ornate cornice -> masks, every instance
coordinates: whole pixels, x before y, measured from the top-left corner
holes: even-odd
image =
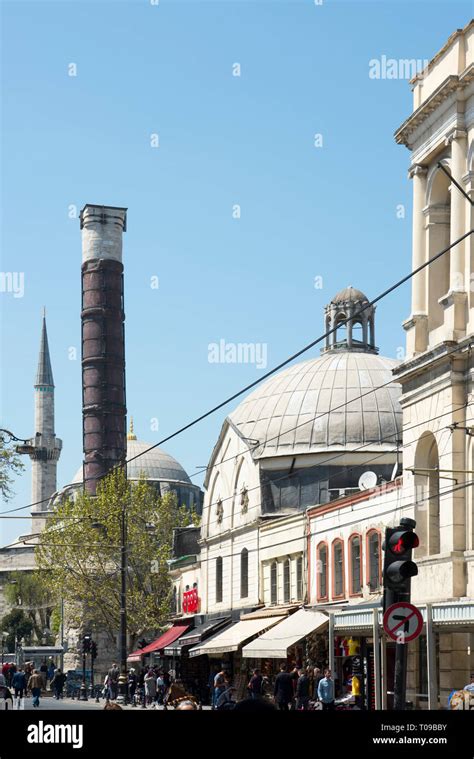
[[[439,86],[414,112],[401,126],[394,134],[397,144],[403,144],[409,148],[409,139],[415,129],[423,123],[429,115],[433,112],[451,95],[456,92],[460,92],[466,88],[474,79],[474,64],[471,64],[461,75],[449,75]]]

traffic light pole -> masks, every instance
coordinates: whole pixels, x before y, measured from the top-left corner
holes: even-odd
[[[82,667],[83,671],[82,674],[82,681],[79,696],[79,700],[86,701],[88,700],[87,692],[86,679],[86,654],[83,649],[82,658]]]
[[[121,582],[120,605],[120,673],[118,681],[118,692],[117,703],[128,703],[128,698],[127,656],[127,620],[126,603],[127,581],[126,573],[127,565],[127,535],[126,512],[125,504],[123,502],[121,516]]]

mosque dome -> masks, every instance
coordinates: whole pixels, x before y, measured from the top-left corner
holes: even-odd
[[[149,443],[135,439],[131,440],[127,438],[127,459],[132,459],[137,456],[140,456],[127,464],[127,478],[133,480],[138,480],[142,475],[149,480],[175,482],[191,484],[191,481],[183,467],[170,455],[158,447],[154,448],[146,453],[143,452],[152,447],[153,443]],[[83,475],[82,465],[77,472],[72,482],[74,484],[82,481]]]

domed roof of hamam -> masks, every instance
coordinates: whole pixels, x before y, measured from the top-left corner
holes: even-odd
[[[327,342],[322,356],[292,365],[270,378],[245,398],[229,416],[228,421],[242,438],[246,439],[254,458],[300,454],[316,453],[328,450],[354,450],[364,446],[368,450],[393,451],[402,436],[401,386],[392,378],[392,371],[400,362],[379,355],[367,326],[366,339],[348,342],[346,338]],[[337,294],[330,303],[342,302],[349,308],[354,301],[370,302],[360,290],[350,287]],[[364,315],[357,317],[357,321],[374,320],[374,307],[370,306]]]
[[[142,476],[149,480],[175,482],[192,484],[190,479],[185,470],[174,457],[157,447],[145,453],[154,444],[137,440],[133,432],[133,422],[131,423],[131,431],[127,437],[127,459],[135,459],[127,464],[127,477],[131,480],[137,480]],[[76,484],[82,482],[83,476],[83,470],[81,465],[71,483]]]

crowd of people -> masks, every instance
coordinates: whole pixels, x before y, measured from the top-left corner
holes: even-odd
[[[264,700],[275,705],[277,709],[282,711],[311,709],[311,704],[318,703],[323,710],[335,709],[335,686],[330,669],[326,668],[323,672],[317,667],[295,667],[289,671],[286,663],[282,663],[273,683],[258,669],[254,669],[247,685],[247,696],[249,700]],[[216,710],[234,708],[236,703],[234,698],[235,692],[229,673],[223,669],[212,675],[212,708]]]
[[[63,698],[63,691],[66,680],[66,676],[59,668],[55,666],[53,660],[48,661],[44,660],[37,669],[32,662],[27,663],[23,666],[18,666],[13,663],[5,663],[2,667],[2,673],[5,684],[12,690],[15,706],[19,708],[19,702],[30,694],[33,700],[33,707],[39,708],[41,693],[48,689],[53,692],[56,699]]]

